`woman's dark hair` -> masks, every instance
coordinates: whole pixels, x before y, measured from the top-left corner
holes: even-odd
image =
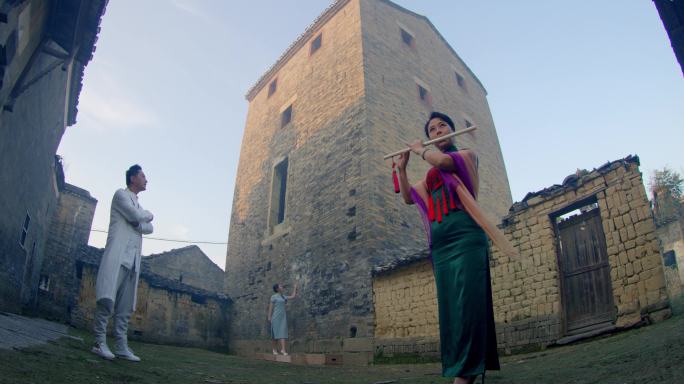
[[[273,291],[277,293],[278,292],[279,284],[277,284],[277,283],[273,285]]]
[[[142,169],[140,165],[136,164],[132,166],[126,171],[126,184],[127,186],[131,185],[131,178],[137,175]]]
[[[426,123],[425,122],[424,130],[427,137],[429,138],[428,126],[430,121],[435,118],[439,118],[445,122],[449,125],[452,131],[455,131],[455,127],[453,122],[451,118],[445,114],[436,111],[431,113]]]

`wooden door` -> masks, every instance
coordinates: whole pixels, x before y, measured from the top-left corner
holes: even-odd
[[[565,329],[567,334],[579,333],[590,327],[613,321],[615,316],[610,270],[599,209],[595,209],[567,219],[558,224],[562,294],[565,316]]]

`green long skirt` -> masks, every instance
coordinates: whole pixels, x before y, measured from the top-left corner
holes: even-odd
[[[438,302],[442,367],[442,375],[448,377],[467,377],[482,374],[486,370],[497,370],[499,367],[493,311],[488,255],[489,244],[486,234],[465,211],[457,210],[443,216],[441,223],[433,222],[431,226],[432,256]]]

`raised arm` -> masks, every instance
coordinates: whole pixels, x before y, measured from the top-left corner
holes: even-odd
[[[298,285],[295,283],[292,295],[290,296],[286,296],[286,300],[287,298],[288,300],[296,298]]]
[[[445,171],[454,171],[455,169],[454,162],[450,155],[442,152],[436,148],[432,147],[424,147],[421,141],[418,140],[408,145],[412,151],[423,158],[430,165]]]
[[[410,156],[410,151],[400,155],[399,158],[399,162],[397,166],[398,169],[400,190],[404,201],[406,204],[411,205],[415,203],[411,195],[411,185],[406,171],[406,167]],[[424,184],[422,181],[412,186],[420,193],[424,188]]]
[[[138,208],[136,208],[131,199],[124,190],[118,190],[114,195],[112,202],[112,208],[121,214],[125,219],[131,223],[137,223],[150,222],[153,218],[152,214],[148,211]]]

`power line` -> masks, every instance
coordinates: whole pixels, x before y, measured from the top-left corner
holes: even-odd
[[[144,236],[142,237],[146,239],[155,240],[173,242],[181,243],[200,244],[226,245],[227,245],[227,242],[222,242],[200,241],[193,241],[187,240],[169,239],[152,237]],[[109,231],[94,229],[90,229],[91,232],[109,233],[107,232]]]

